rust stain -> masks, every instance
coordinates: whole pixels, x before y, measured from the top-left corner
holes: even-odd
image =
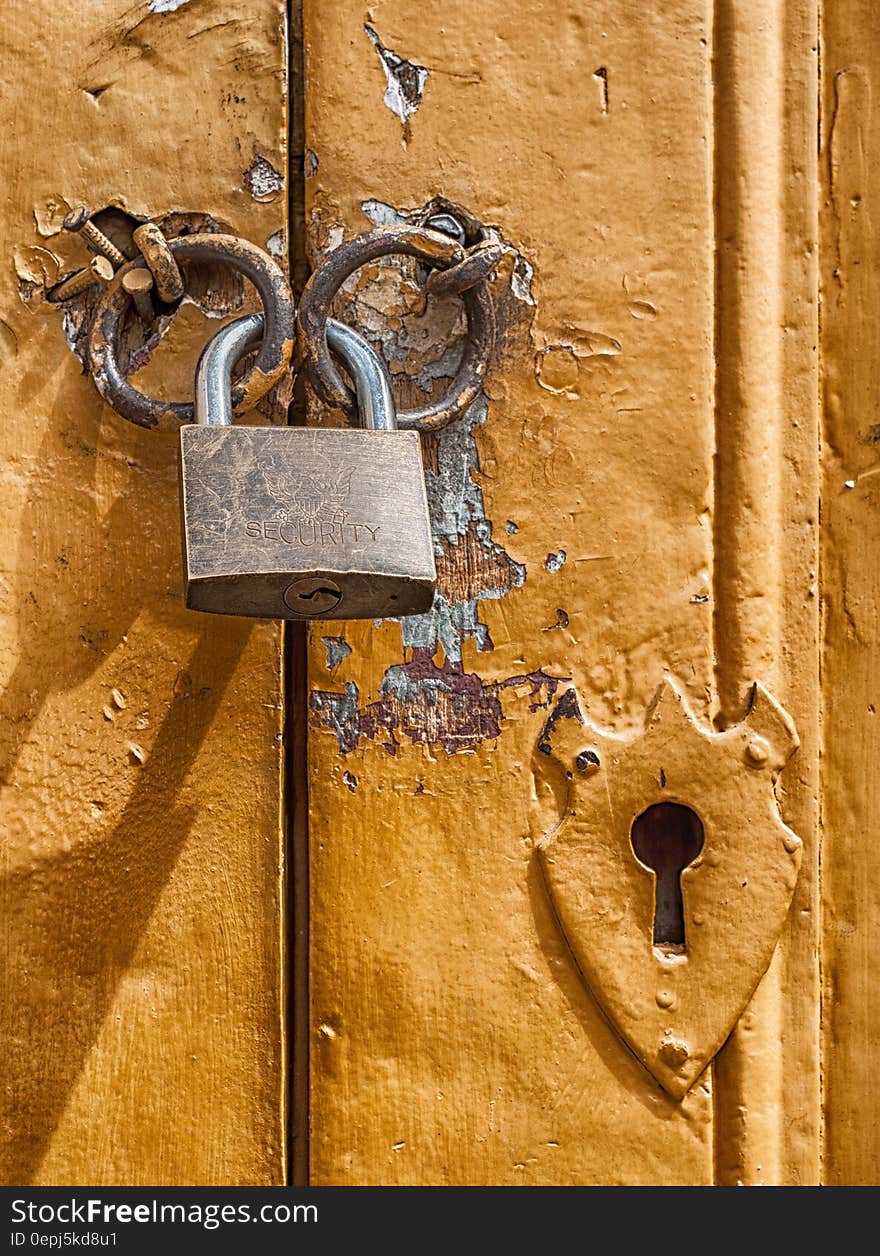
[[[428,649],[414,649],[410,661],[392,666],[385,673],[378,700],[360,705],[360,693],[356,683],[348,682],[343,693],[315,690],[310,696],[312,725],[335,733],[341,754],[354,751],[362,740],[379,742],[389,754],[396,755],[401,744],[441,745],[449,755],[500,737],[504,718],[499,694],[506,689],[529,687],[530,711],[548,707],[565,678],[551,676],[542,671],[510,676],[499,682],[484,683],[478,674],[464,671],[461,663],[447,659],[439,666]]]

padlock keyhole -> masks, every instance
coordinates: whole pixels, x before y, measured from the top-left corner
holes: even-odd
[[[686,936],[681,881],[682,872],[697,858],[704,844],[703,826],[698,816],[688,807],[677,803],[663,802],[650,806],[634,821],[631,831],[632,848],[639,861],[655,874],[655,909],[653,929],[653,944],[686,950]]]

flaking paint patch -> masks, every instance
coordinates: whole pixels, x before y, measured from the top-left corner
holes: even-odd
[[[375,199],[369,199],[361,203],[361,210],[375,226],[393,226],[406,221],[405,216],[393,206]]]
[[[523,303],[534,306],[535,302],[532,290],[534,271],[530,263],[518,252],[515,258],[511,279],[511,286],[514,296]]]
[[[44,198],[34,206],[33,212],[35,225],[40,236],[48,238],[58,235],[63,229],[63,222],[72,207],[66,199],[59,194],[54,194]]]
[[[362,740],[378,741],[389,754],[396,755],[402,744],[441,745],[448,754],[473,748],[485,741],[500,737],[504,716],[499,694],[508,689],[528,689],[530,711],[549,707],[565,678],[551,676],[540,670],[511,676],[496,682],[484,683],[481,678],[447,659],[439,666],[428,650],[417,649],[409,662],[396,665],[386,671],[377,700],[361,706],[358,685],[348,682],[343,693],[313,691],[309,698],[313,723],[334,732],[341,754],[353,752]]]
[[[548,553],[545,562],[545,566],[548,572],[554,574],[561,570],[566,561],[567,555],[565,549],[560,549],[559,551]]]
[[[326,656],[326,666],[329,671],[335,671],[352,652],[352,648],[343,637],[335,636],[322,636],[322,642],[325,646]]]
[[[155,14],[173,13],[187,4],[190,0],[149,0],[148,5],[149,11]]]
[[[46,292],[62,278],[61,261],[56,255],[44,247],[38,246],[16,246],[13,251],[13,261],[18,280],[19,296],[23,303],[27,305],[45,298]]]
[[[275,260],[280,261],[284,259],[287,247],[287,231],[283,228],[270,235],[267,239],[266,244],[267,251]]]
[[[386,89],[383,99],[385,104],[402,122],[407,139],[410,118],[420,107],[429,72],[426,67],[408,61],[384,46],[376,32],[370,25],[364,25],[364,31],[376,50],[386,77]]]
[[[266,157],[257,153],[248,169],[243,172],[243,184],[253,198],[261,202],[273,199],[276,195],[282,191],[284,184],[283,176]]]
[[[487,401],[481,396],[461,419],[437,433],[435,460],[426,466],[426,484],[438,570],[438,587],[431,611],[400,620],[404,647],[413,650],[428,650],[432,655],[441,645],[446,659],[460,665],[463,640],[472,638],[480,651],[493,649],[487,626],[478,617],[479,602],[485,599],[498,599],[526,582],[526,565],[515,562],[493,536],[493,523],[486,518],[482,491],[476,478],[479,473],[479,454],[474,432],[486,419]],[[467,544],[478,560],[468,562],[468,580],[444,579],[444,566],[454,566],[456,553]]]
[[[487,517],[481,485],[477,432],[487,418],[488,400],[482,394],[459,420],[423,440],[425,475],[439,583],[431,611],[399,620],[405,660],[386,668],[375,702],[349,682],[340,694],[320,689],[311,693],[311,723],[334,732],[341,752],[348,753],[363,741],[375,741],[395,755],[401,744],[441,744],[450,754],[499,737],[503,721],[500,691],[529,684],[533,705],[544,706],[554,693],[559,680],[538,669],[487,683],[463,667],[463,643],[472,639],[481,653],[494,649],[487,624],[479,616],[482,601],[501,599],[525,583],[527,571],[495,538],[493,522]],[[434,397],[455,374],[466,329],[460,300],[453,296],[425,299],[422,277],[410,258],[385,258],[345,282],[340,317],[363,332],[380,349],[410,405],[416,391]],[[364,214],[376,225],[417,222],[446,204],[405,211],[374,198],[362,203]],[[471,229],[507,245],[497,229],[471,222]],[[321,221],[323,240],[333,242],[333,223]],[[324,637],[328,666],[332,671],[329,640]]]

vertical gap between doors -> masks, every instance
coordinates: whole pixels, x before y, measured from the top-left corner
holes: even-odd
[[[302,1186],[309,1183],[309,918],[307,695],[307,624],[287,622],[284,626],[285,783],[284,812],[286,819],[287,916],[288,1050],[288,1156],[290,1185]],[[308,276],[305,230],[304,153],[305,141],[302,0],[287,0],[288,58],[288,257],[292,289],[297,301]],[[288,417],[291,426],[305,425],[304,387],[297,381]]]

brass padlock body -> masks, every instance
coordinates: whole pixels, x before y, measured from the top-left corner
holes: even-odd
[[[327,618],[339,619],[406,616],[427,611],[432,603],[436,574],[419,437],[414,431],[248,427],[197,424],[181,427],[180,481],[183,518],[183,563],[187,606],[198,611],[276,619]],[[312,612],[296,590],[312,587],[339,592],[339,602],[327,611],[327,599]]]

